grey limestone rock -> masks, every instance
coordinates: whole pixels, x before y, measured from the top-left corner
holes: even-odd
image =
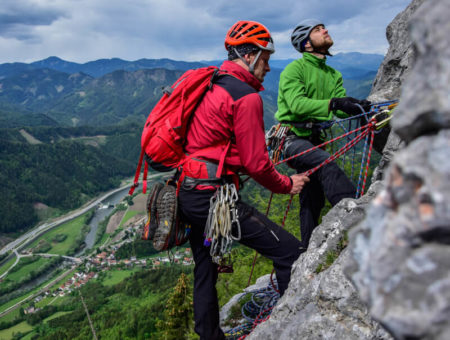
[[[386,35],[390,45],[387,53],[378,71],[375,79],[368,99],[374,102],[382,102],[390,100],[396,100],[400,98],[402,87],[404,80],[409,74],[411,70],[411,65],[415,57],[415,50],[407,28],[411,17],[425,0],[413,0],[403,12],[399,13],[389,25],[386,30]],[[375,180],[381,180],[388,165],[393,153],[403,147],[404,145],[398,135],[391,131],[390,124],[375,136],[374,146],[378,152],[383,152],[382,159],[374,175]]]
[[[450,214],[448,199],[450,192],[450,161],[447,153],[450,148],[450,131],[444,129],[436,136],[424,136],[412,142],[407,148],[396,154],[387,179],[387,185],[377,196],[368,211],[368,216],[360,226],[351,232],[350,245],[352,256],[347,266],[346,272],[358,289],[361,297],[368,305],[372,316],[379,321],[399,339],[405,339],[409,337],[429,339],[448,339],[450,335]]]
[[[371,92],[368,99],[377,102],[389,100],[399,99],[401,94],[402,83],[410,71],[410,66],[414,58],[414,51],[410,37],[407,29],[410,17],[425,0],[413,0],[410,4],[403,12],[399,13],[389,25],[386,30],[386,36],[390,46],[386,55],[379,69],[373,84]]]
[[[421,135],[435,133],[441,129],[448,129],[450,125],[450,96],[449,92],[450,76],[450,1],[428,0],[416,13],[410,23],[411,36],[414,42],[415,57],[416,61],[407,82],[403,85],[403,92],[398,110],[402,113],[393,121],[393,128],[402,139],[408,142]]]
[[[442,0],[428,0],[419,8],[410,21],[413,44],[417,54],[414,66],[404,84],[399,106],[393,120],[393,128],[409,144],[395,154],[387,171],[384,189],[377,196],[369,208],[366,219],[351,233],[349,248],[351,252],[350,260],[346,268],[346,273],[358,290],[362,299],[367,305],[371,315],[398,339],[450,339],[450,153],[450,132],[448,128],[450,119],[450,23],[450,2]]]
[[[391,339],[390,335],[372,320],[365,305],[360,300],[357,292],[349,280],[344,276],[343,267],[348,259],[349,253],[347,249],[341,250],[345,245],[347,231],[365,217],[365,208],[377,191],[381,190],[383,184],[379,182],[372,186],[367,195],[358,200],[346,199],[337,204],[323,219],[322,223],[314,232],[307,252],[303,253],[293,267],[292,278],[288,289],[275,308],[270,319],[257,327],[247,339],[271,339],[275,336],[280,339]],[[336,258],[335,262],[328,268],[324,269],[330,259]]]

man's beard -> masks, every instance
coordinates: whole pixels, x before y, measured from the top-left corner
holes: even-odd
[[[322,53],[328,52],[329,48],[330,49],[334,42],[330,39],[327,39],[321,42],[321,43],[317,45],[313,45],[314,50],[320,52],[324,52]]]

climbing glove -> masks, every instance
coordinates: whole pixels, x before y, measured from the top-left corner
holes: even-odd
[[[363,113],[361,107],[364,111],[368,111],[370,108],[371,102],[366,100],[359,100],[352,97],[344,97],[340,98],[332,98],[329,105],[330,111],[340,110],[346,113],[351,116]]]

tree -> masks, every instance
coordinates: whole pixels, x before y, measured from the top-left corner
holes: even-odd
[[[168,299],[164,313],[164,321],[159,322],[158,328],[162,331],[164,340],[175,340],[188,339],[188,335],[192,329],[193,317],[192,319],[193,311],[193,303],[191,291],[191,287],[189,285],[189,279],[183,272],[179,277],[177,283]]]

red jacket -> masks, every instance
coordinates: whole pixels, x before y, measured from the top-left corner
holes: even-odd
[[[193,116],[189,127],[185,149],[188,154],[196,153],[196,158],[208,160],[218,164],[222,152],[215,149],[205,149],[214,145],[223,145],[222,151],[231,138],[232,142],[225,161],[226,168],[232,171],[248,174],[257,182],[268,189],[276,193],[289,193],[292,187],[292,183],[289,177],[283,175],[276,171],[273,164],[269,158],[265,142],[265,137],[263,117],[263,104],[258,92],[264,90],[263,86],[253,75],[236,63],[229,61],[225,61],[220,68],[232,76],[221,76],[206,94]]]

